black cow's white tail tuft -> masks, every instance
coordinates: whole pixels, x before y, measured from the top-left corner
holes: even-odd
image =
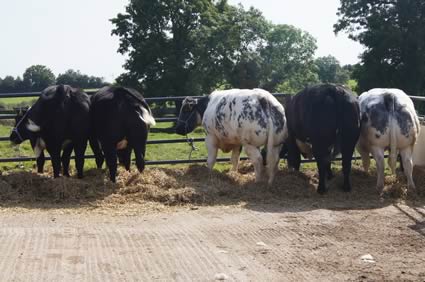
[[[151,126],[155,126],[156,124],[156,122],[153,116],[150,111],[145,108],[146,107],[141,107],[141,109],[142,113],[140,114],[139,115],[141,119],[146,125]]]

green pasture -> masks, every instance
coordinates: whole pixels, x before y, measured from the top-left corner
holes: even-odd
[[[37,98],[33,97],[18,97],[14,98],[2,98],[0,102],[0,106],[2,106],[7,109],[11,109],[14,107],[31,105],[35,102]]]

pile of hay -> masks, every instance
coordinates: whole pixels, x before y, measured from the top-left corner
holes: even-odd
[[[141,174],[134,169],[130,172],[120,169],[116,184],[109,182],[107,171],[96,169],[88,170],[83,179],[61,177],[56,179],[51,178],[51,170],[42,176],[28,171],[3,172],[0,178],[0,205],[5,206],[21,206],[48,205],[106,207],[114,208],[129,205],[147,205],[151,208],[157,205],[170,207],[185,205],[251,205],[267,203],[282,204],[305,201],[309,203],[329,201],[338,202],[347,200],[360,202],[370,199],[378,200],[379,196],[375,189],[376,181],[376,173],[365,174],[358,166],[354,166],[352,171],[353,193],[345,193],[341,191],[343,178],[339,168],[334,170],[337,176],[332,180],[328,182],[329,190],[328,194],[320,197],[316,192],[318,177],[316,169],[306,169],[301,172],[293,172],[283,168],[278,172],[273,186],[269,187],[264,183],[258,184],[254,182],[255,177],[253,169],[249,162],[242,162],[239,172],[227,171],[221,172],[215,171],[211,172],[203,165],[195,165],[182,168],[148,168]],[[387,195],[392,198],[405,198],[406,180],[402,175],[386,177],[386,185]],[[413,171],[418,190],[425,191],[425,169],[418,168]]]

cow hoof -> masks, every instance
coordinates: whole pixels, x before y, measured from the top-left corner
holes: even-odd
[[[418,191],[414,185],[412,185],[414,186],[408,185],[408,193],[413,195],[414,194],[418,194]]]
[[[326,194],[327,190],[326,188],[320,187],[319,187],[317,191],[318,193],[318,194],[322,195]]]
[[[377,186],[376,189],[379,195],[382,197],[384,193],[384,187],[382,186]]]
[[[263,182],[262,179],[263,178],[256,178],[255,181],[256,184],[261,184]]]
[[[344,185],[342,190],[347,193],[351,192],[352,190],[351,186],[345,185]]]

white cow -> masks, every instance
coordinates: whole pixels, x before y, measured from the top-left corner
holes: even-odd
[[[280,149],[287,136],[287,129],[284,108],[273,95],[262,89],[233,89],[229,90],[216,91],[208,96],[198,99],[187,97],[183,102],[176,128],[177,133],[183,135],[193,131],[197,126],[202,124],[207,133],[206,144],[208,151],[208,167],[212,169],[216,161],[218,148],[227,153],[232,151],[232,158],[233,170],[237,170],[241,147],[241,145],[254,165],[257,183],[261,179],[263,159],[258,148],[265,145],[267,149],[267,169],[269,178],[267,183],[272,184],[277,168]]]
[[[360,95],[359,100],[361,115],[361,132],[357,147],[362,158],[364,169],[368,172],[370,161],[369,156],[369,152],[371,152],[376,162],[377,170],[377,187],[378,191],[382,191],[384,184],[384,150],[389,149],[390,153],[388,162],[393,173],[395,173],[397,154],[400,153],[405,174],[407,178],[409,189],[415,190],[415,186],[412,176],[413,165],[412,158],[413,148],[420,130],[420,124],[412,101],[402,90],[396,89],[373,89]]]

